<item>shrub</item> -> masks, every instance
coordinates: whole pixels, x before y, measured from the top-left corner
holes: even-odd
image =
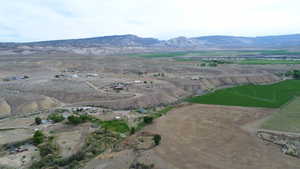
[[[135,128],[133,126],[130,130],[130,135],[136,134],[135,133]]]
[[[159,145],[161,140],[161,136],[157,134],[156,136],[155,134],[153,138],[155,145]]]
[[[293,78],[296,79],[300,79],[300,70],[294,70],[293,73]]]
[[[40,154],[43,158],[44,157],[50,154],[54,155],[56,155],[54,154],[58,152],[58,148],[57,145],[54,144],[53,141],[50,141],[45,144],[41,144],[39,147]]]
[[[145,116],[144,119],[144,123],[147,124],[151,124],[153,121],[153,117],[147,116]]]
[[[36,117],[35,119],[35,123],[36,125],[40,125],[42,123],[42,119],[40,117]]]
[[[43,143],[45,137],[43,133],[42,132],[38,130],[38,131],[35,132],[33,138],[33,142],[35,145],[39,145],[39,144]]]
[[[68,117],[69,124],[70,123],[74,125],[76,125],[82,123],[82,121],[79,116],[76,116],[72,115]]]
[[[209,63],[208,66],[212,67],[216,67],[218,65],[215,63]]]
[[[54,114],[50,114],[48,117],[49,120],[51,120],[56,123],[60,122],[66,119],[63,117],[64,116],[58,113],[52,113]]]
[[[80,116],[76,115],[72,115],[68,117],[69,124],[70,123],[74,125],[76,125],[89,121],[87,120],[91,120],[91,118],[87,115],[78,115]]]

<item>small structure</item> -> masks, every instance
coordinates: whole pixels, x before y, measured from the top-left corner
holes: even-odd
[[[143,108],[140,108],[136,111],[139,113],[145,114],[149,112]]]
[[[95,73],[89,73],[85,76],[88,77],[98,77],[99,75]]]
[[[71,77],[74,78],[78,78],[80,77],[76,74],[72,74]]]
[[[120,83],[113,83],[111,87],[112,88],[115,90],[120,91],[120,90],[124,90],[126,88],[127,84],[119,82]]]
[[[197,76],[193,76],[192,78],[191,76],[191,80],[197,80],[201,79]]]
[[[26,75],[22,75],[24,76],[17,76],[7,77],[2,80],[5,81],[9,81],[22,80],[27,79],[30,77]]]
[[[116,120],[120,120],[122,118],[120,116],[116,116],[115,119]]]
[[[135,80],[134,83],[141,83],[143,82],[139,80]]]
[[[41,124],[45,125],[50,124],[54,123],[53,122],[52,120],[43,120],[42,119]]]
[[[66,76],[63,74],[58,74],[53,77],[58,78],[62,78]]]

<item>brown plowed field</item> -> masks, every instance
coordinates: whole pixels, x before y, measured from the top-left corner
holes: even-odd
[[[165,161],[181,169],[298,169],[300,165],[300,160],[281,153],[279,148],[273,145],[267,145],[261,141],[255,136],[245,131],[241,127],[246,124],[262,118],[275,110],[269,109],[248,108],[238,107],[221,106],[207,105],[190,105],[173,110],[167,115],[155,121],[153,125],[146,128],[146,130],[162,134],[162,142],[160,146],[155,149],[155,154]]]

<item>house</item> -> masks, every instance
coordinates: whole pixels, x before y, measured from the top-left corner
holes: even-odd
[[[115,90],[124,90],[127,85],[124,83],[113,83],[111,87]]]
[[[195,76],[191,77],[191,80],[199,80],[199,77],[198,76]]]

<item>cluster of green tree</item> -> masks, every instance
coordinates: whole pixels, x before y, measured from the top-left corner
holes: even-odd
[[[53,113],[48,116],[48,120],[51,120],[56,123],[60,122],[66,119],[64,117],[61,113]]]
[[[292,71],[289,71],[284,75],[288,77],[293,77],[295,79],[300,79],[300,70],[290,70]]]
[[[146,116],[143,118],[143,122],[146,124],[151,124],[152,123],[154,118],[150,116]]]
[[[71,124],[76,125],[87,122],[87,121],[91,120],[91,117],[90,116],[86,114],[81,114],[83,115],[72,115],[68,117],[68,122]]]
[[[43,131],[39,131],[39,130],[35,132],[33,136],[33,141],[34,145],[38,145],[44,142],[45,138],[45,135],[41,132]]]
[[[161,136],[157,134],[155,136],[154,134],[153,140],[155,144],[155,145],[159,145],[161,140]]]

